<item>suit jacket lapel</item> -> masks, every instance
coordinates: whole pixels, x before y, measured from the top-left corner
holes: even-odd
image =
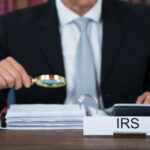
[[[44,7],[41,14],[40,18],[38,21],[36,28],[36,36],[38,41],[39,41],[43,55],[48,63],[49,67],[50,67],[53,74],[65,75],[64,68],[63,59],[62,54],[60,37],[59,30],[59,25],[57,13],[56,9],[55,0],[50,0]]]
[[[123,37],[124,33],[124,30],[122,25],[119,19],[119,12],[117,12],[115,5],[115,1],[113,0],[103,0],[103,10],[102,14],[103,24],[103,39],[102,56],[102,73],[101,77],[102,83],[102,85],[107,76],[109,72],[110,68],[112,68],[116,57],[122,42]]]

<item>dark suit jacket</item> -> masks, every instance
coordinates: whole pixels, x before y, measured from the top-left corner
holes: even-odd
[[[134,103],[139,95],[145,91],[150,89],[150,63],[149,65],[150,57],[150,8],[138,5],[128,4],[115,0],[103,0],[102,18],[103,20],[103,46],[102,50],[101,91],[104,101],[106,107],[113,105],[115,103]],[[57,74],[65,76],[64,66],[62,54],[59,30],[59,23],[55,4],[55,0],[51,0],[47,3],[42,5],[8,14],[0,17],[0,59],[4,59],[8,56],[11,56],[24,66],[27,71],[32,77],[36,77],[42,74]],[[22,88],[21,90],[15,92],[16,96],[16,103],[64,103],[66,96],[66,87],[55,89],[47,89],[35,86],[33,86],[29,89]],[[8,90],[1,90],[0,99],[1,107],[4,105]]]

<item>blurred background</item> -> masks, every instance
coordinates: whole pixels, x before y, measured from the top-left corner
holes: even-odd
[[[43,3],[47,2],[49,0],[0,0],[0,15],[1,15],[8,12],[12,12],[12,11],[24,8],[33,6]]]
[[[24,8],[33,6],[43,3],[47,2],[49,0],[0,0],[0,15],[1,15],[8,12],[12,12],[12,11]],[[140,3],[150,5],[150,0],[122,0],[126,2],[136,3]]]

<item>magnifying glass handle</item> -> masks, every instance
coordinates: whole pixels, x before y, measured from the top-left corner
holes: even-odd
[[[34,84],[38,82],[39,81],[35,78],[33,79],[32,80],[32,84]]]

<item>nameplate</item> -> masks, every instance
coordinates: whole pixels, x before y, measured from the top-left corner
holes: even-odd
[[[97,116],[93,116],[91,117],[84,117],[83,126],[83,134],[86,135],[100,135],[104,136],[118,134],[145,134],[148,136],[150,136],[150,117],[116,117],[112,117],[104,116],[106,117]]]

